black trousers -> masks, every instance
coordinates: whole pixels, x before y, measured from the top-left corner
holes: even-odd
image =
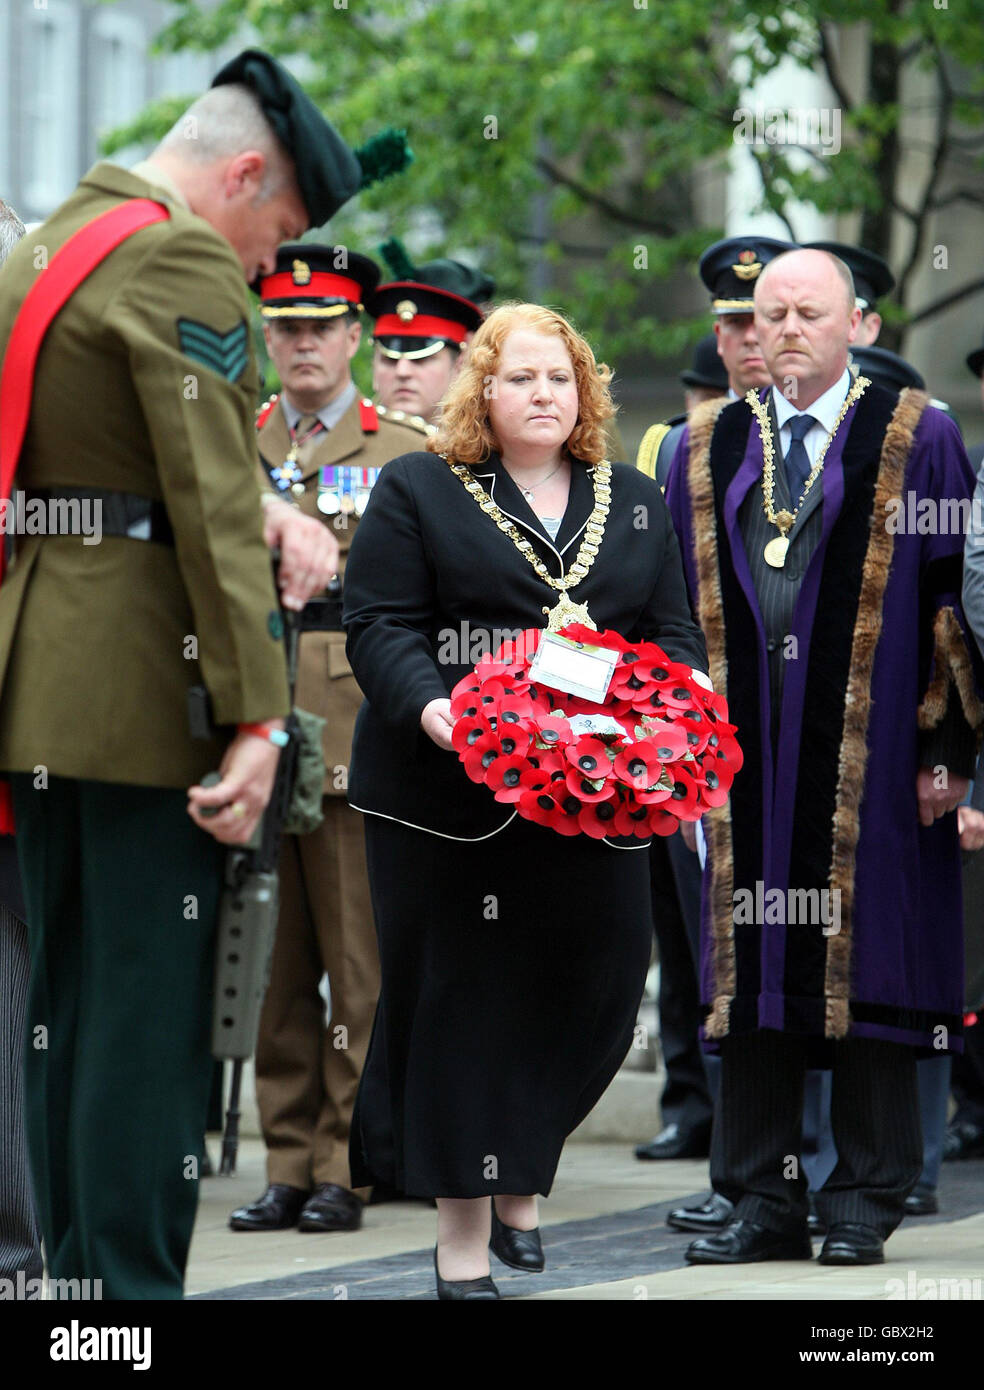
[[[803,1228],[807,1213],[807,1181],[800,1162],[804,1084],[810,1040],[767,1030],[722,1040],[721,1090],[711,1155],[712,1186],[736,1204],[735,1218],[751,1220],[780,1233]],[[874,1227],[885,1239],[904,1217],[903,1201],[918,1180],[922,1167],[922,1143],[915,1053],[902,1045],[871,1039],[849,1039],[833,1044],[831,1120],[839,1162],[816,1197],[817,1214],[829,1225],[850,1222]]]
[[[952,1091],[957,1107],[954,1121],[965,1121],[984,1127],[984,1022],[979,1022],[965,1031],[965,1053],[954,1055],[952,1065]]]

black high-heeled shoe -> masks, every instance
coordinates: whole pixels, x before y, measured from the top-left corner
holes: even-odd
[[[490,1275],[466,1281],[450,1281],[443,1279],[439,1272],[437,1247],[434,1249],[434,1260],[438,1300],[498,1300],[501,1296]]]
[[[499,1260],[510,1267],[527,1272],[541,1272],[546,1265],[538,1227],[528,1231],[506,1226],[498,1217],[493,1202],[490,1247]]]

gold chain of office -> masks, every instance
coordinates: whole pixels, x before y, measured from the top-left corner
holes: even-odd
[[[570,622],[581,622],[588,626],[595,626],[588,613],[587,604],[575,604],[568,595],[568,588],[578,585],[590,570],[600,548],[611,503],[611,463],[606,459],[594,466],[593,477],[594,506],[585,527],[585,533],[573,564],[562,578],[554,578],[536,553],[531,543],[504,514],[465,465],[446,459],[450,468],[479,506],[511,540],[542,580],[562,596],[552,610],[544,606],[548,630],[557,631]]]
[[[789,535],[802,504],[822,470],[826,454],[846,414],[871,383],[869,379],[859,375],[854,382],[829,433],[820,450],[794,510],[781,509],[777,514],[774,507],[775,493],[775,458],[774,443],[767,405],[760,401],[756,389],[749,389],[744,399],[754,413],[759,426],[763,452],[763,509],[768,521],[779,529],[780,535],[769,541],[764,550],[764,558],[772,567],[781,568],[784,564],[789,545]]]

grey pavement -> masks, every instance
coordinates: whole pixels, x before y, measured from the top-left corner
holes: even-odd
[[[984,1161],[943,1165],[938,1216],[907,1219],[887,1244],[885,1265],[853,1269],[820,1266],[815,1260],[726,1267],[685,1265],[684,1252],[691,1237],[665,1226],[666,1212],[706,1191],[707,1161],[638,1162],[630,1144],[568,1142],[550,1199],[541,1200],[541,1222],[547,1269],[540,1275],[521,1274],[492,1261],[492,1273],[501,1292],[511,1299],[586,1300],[886,1300],[931,1287],[919,1281],[959,1280],[943,1287],[941,1297],[984,1298]],[[265,1185],[263,1144],[257,1139],[243,1140],[236,1176],[205,1179],[186,1281],[188,1298],[208,1300],[429,1300],[434,1298],[433,1252],[437,1216],[429,1204],[404,1201],[368,1207],[361,1231],[320,1235],[290,1231],[259,1234],[228,1230],[229,1211],[261,1193]]]

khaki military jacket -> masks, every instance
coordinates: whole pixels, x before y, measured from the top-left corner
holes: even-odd
[[[254,421],[257,385],[242,267],[228,243],[204,221],[140,178],[109,163],[95,165],[66,202],[14,250],[0,273],[0,354],[4,350],[14,319],[43,262],[80,226],[127,198],[153,196],[171,207],[171,219],[139,231],[118,246],[78,289],[51,325],[39,356],[29,424],[16,481],[27,490],[59,485],[113,489],[164,501],[175,545],[115,536],[87,546],[79,536],[18,536],[16,557],[0,589],[0,769],[26,771],[40,765],[61,776],[161,787],[187,787],[218,764],[227,739],[192,741],[187,718],[187,689],[204,681],[217,723],[226,725],[284,715],[288,708],[285,664],[269,556],[262,537]]]
[[[338,539],[341,554],[339,573],[344,584],[344,568],[353,535],[360,521],[354,512],[324,515],[317,506],[319,476],[323,467],[379,468],[395,457],[422,450],[428,430],[423,421],[413,425],[405,415],[394,419],[380,406],[356,398],[334,428],[316,437],[308,448],[302,447],[298,455],[303,492],[284,494],[296,502],[305,513],[329,525]],[[345,634],[335,633],[306,633],[301,638],[295,696],[297,705],[325,717],[323,744],[326,767],[324,794],[345,796],[355,719],[363,699],[345,655]],[[272,410],[261,412],[258,439],[265,487],[270,488],[269,469],[280,467],[287,455],[291,442],[283,409],[278,402]]]

